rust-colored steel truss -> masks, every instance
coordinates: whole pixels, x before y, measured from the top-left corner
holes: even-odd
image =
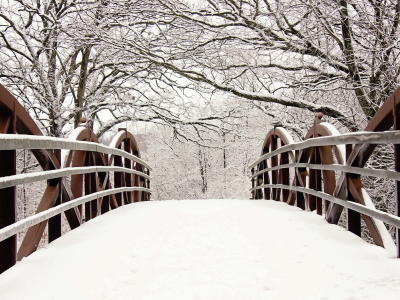
[[[134,202],[150,200],[150,167],[140,159],[140,152],[135,139],[127,130],[123,129],[116,135],[108,148],[107,152],[113,152],[110,148],[121,149],[132,156],[127,155],[123,158],[117,154],[109,154],[94,151],[66,149],[62,160],[61,149],[54,149],[46,147],[42,149],[30,148],[41,167],[45,171],[87,167],[121,167],[119,172],[114,172],[114,183],[111,182],[110,174],[107,170],[88,173],[84,171],[72,174],[69,182],[63,177],[49,179],[39,204],[36,210],[36,214],[40,213],[84,196],[119,187],[129,187],[128,191],[117,194],[112,193],[84,203],[84,216],[82,204],[63,211],[71,229],[75,229],[83,223],[120,206]],[[28,228],[21,245],[17,250],[17,239],[15,234],[0,241],[0,274],[12,266],[15,262],[35,252],[48,223],[49,243],[61,236],[61,213]],[[36,136],[43,136],[43,134],[29,115],[20,104],[4,87],[0,85],[0,133]],[[5,230],[16,222],[16,186],[11,186],[4,188],[0,188],[0,230]],[[16,175],[16,149],[0,150],[0,178]],[[88,142],[99,143],[97,138],[84,119],[82,124],[71,133],[69,140],[77,142]]]
[[[383,247],[395,247],[385,225],[380,221],[380,212],[376,211],[361,181],[361,175],[374,176],[395,179],[396,189],[396,216],[399,217],[400,177],[396,172],[400,170],[400,162],[399,158],[400,144],[396,131],[384,132],[393,127],[395,131],[400,129],[400,88],[391,95],[369,123],[363,132],[353,134],[342,135],[330,124],[324,121],[322,113],[318,113],[313,126],[306,135],[303,143],[295,143],[288,132],[284,128],[276,127],[267,134],[262,148],[261,157],[251,165],[252,199],[271,199],[284,202],[311,211],[315,211],[321,216],[324,211],[326,220],[330,223],[337,224],[344,208],[347,208],[347,222],[348,230],[361,237],[361,218],[364,220],[373,239],[376,244]],[[395,162],[395,171],[368,170],[363,168],[378,143],[394,142],[395,146],[394,158]],[[397,257],[400,257],[399,225],[398,219],[385,216],[385,221],[397,227]],[[382,136],[382,142],[368,142],[370,136],[364,132],[383,132],[376,137]],[[359,213],[363,209],[360,205],[370,208],[370,213]],[[321,137],[330,137],[329,141]],[[356,211],[348,207],[356,207]],[[330,202],[327,198],[336,200]],[[335,172],[340,175],[336,177]],[[351,205],[351,202],[358,205]]]

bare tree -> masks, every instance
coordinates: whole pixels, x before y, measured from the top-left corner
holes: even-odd
[[[266,117],[265,113],[248,103],[244,106],[242,102],[241,118],[233,116],[224,122],[213,121],[219,128],[214,131],[209,130],[200,132],[202,143],[198,142],[198,133],[194,126],[186,126],[179,131],[183,131],[182,136],[174,134],[173,128],[163,125],[151,126],[147,138],[145,158],[155,166],[152,176],[154,192],[153,196],[155,200],[175,199],[234,198],[248,198],[251,183],[248,177],[249,173],[248,164],[258,157],[261,143],[264,139],[265,129],[271,118]],[[222,105],[226,108],[230,106],[234,107],[238,99],[224,99]],[[202,107],[197,109],[200,115],[205,112],[206,108]]]
[[[343,1],[307,0],[288,1],[274,0],[204,0],[200,1],[170,0],[136,1],[113,2],[106,13],[121,34],[113,34],[117,39],[102,32],[98,35],[102,41],[112,44],[131,55],[138,56],[160,67],[160,75],[165,83],[183,84],[172,79],[178,76],[196,84],[196,88],[206,86],[260,102],[268,102],[313,112],[322,111],[325,115],[333,117],[350,130],[358,130],[361,123],[371,118],[382,103],[394,90],[399,82],[399,54],[398,35],[400,5],[398,1],[363,1],[359,0]],[[341,90],[347,98],[342,99],[320,99],[320,93]],[[354,110],[354,102],[359,109]]]
[[[82,115],[85,114],[100,136],[111,127],[122,122],[131,120],[135,112],[137,119],[143,119],[143,111],[152,111],[151,106],[140,98],[133,96],[135,89],[131,87],[137,85],[139,89],[144,87],[139,83],[147,76],[142,72],[147,66],[134,58],[125,56],[117,50],[93,42],[89,28],[93,29],[102,17],[100,8],[107,3],[96,1],[82,1],[70,0],[51,1],[11,0],[0,3],[0,77],[3,83],[31,113],[48,135],[61,136],[67,131],[79,124]],[[157,117],[153,114],[150,118],[144,118],[149,121]]]

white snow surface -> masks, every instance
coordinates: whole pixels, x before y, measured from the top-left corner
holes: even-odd
[[[325,299],[398,299],[400,291],[400,259],[389,258],[386,249],[369,244],[338,226],[329,224],[322,217],[279,202],[259,200],[185,200],[181,201],[158,201],[136,203],[119,208],[86,223],[33,254],[0,276],[0,299],[133,299],[137,300],[164,299],[264,299],[300,300]]]

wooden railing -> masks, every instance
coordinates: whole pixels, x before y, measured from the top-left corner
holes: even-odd
[[[319,215],[325,214],[326,221],[337,225],[344,207],[347,211],[347,229],[361,237],[361,216],[365,222],[374,242],[400,257],[399,229],[400,225],[399,209],[400,187],[400,162],[399,158],[400,134],[400,88],[383,104],[363,132],[340,134],[336,128],[323,120],[323,114],[319,112],[313,126],[306,135],[303,142],[295,143],[287,130],[281,127],[274,128],[267,134],[262,149],[261,157],[249,166],[252,172],[251,178],[252,184],[252,199],[272,199],[312,211],[316,210]],[[396,210],[394,215],[376,209],[361,180],[361,176],[369,176],[394,180],[396,193],[395,198]],[[394,153],[393,157],[395,170],[369,169],[363,168],[376,147],[376,145],[394,144]],[[396,227],[397,247],[386,227],[385,223]],[[394,131],[388,131],[392,126]],[[381,191],[383,195],[387,191]]]
[[[80,126],[72,131],[67,139],[44,136],[33,120],[18,102],[4,87],[0,86],[0,274],[16,263],[36,250],[47,226],[48,230],[48,239],[50,243],[62,235],[62,221],[61,214],[64,213],[70,228],[74,229],[96,217],[120,206],[134,202],[150,200],[150,176],[151,166],[140,158],[140,152],[134,136],[125,129],[119,131],[108,146],[100,144],[96,136],[83,118]],[[47,184],[35,214],[19,221],[16,220],[16,186],[33,183],[46,180]],[[16,151],[20,149],[30,150],[35,157],[42,171],[17,175]],[[17,233],[27,230],[18,250],[17,244]]]

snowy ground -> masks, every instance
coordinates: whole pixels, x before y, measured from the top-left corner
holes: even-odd
[[[280,299],[284,300],[321,299],[398,299],[400,291],[400,259],[389,258],[386,250],[366,243],[354,235],[337,226],[327,224],[322,217],[284,204],[270,201],[228,200],[196,200],[192,201],[171,201],[138,203],[120,208],[90,222],[67,234],[44,249],[38,251],[0,276],[0,299],[136,299],[175,299],[247,299]]]

